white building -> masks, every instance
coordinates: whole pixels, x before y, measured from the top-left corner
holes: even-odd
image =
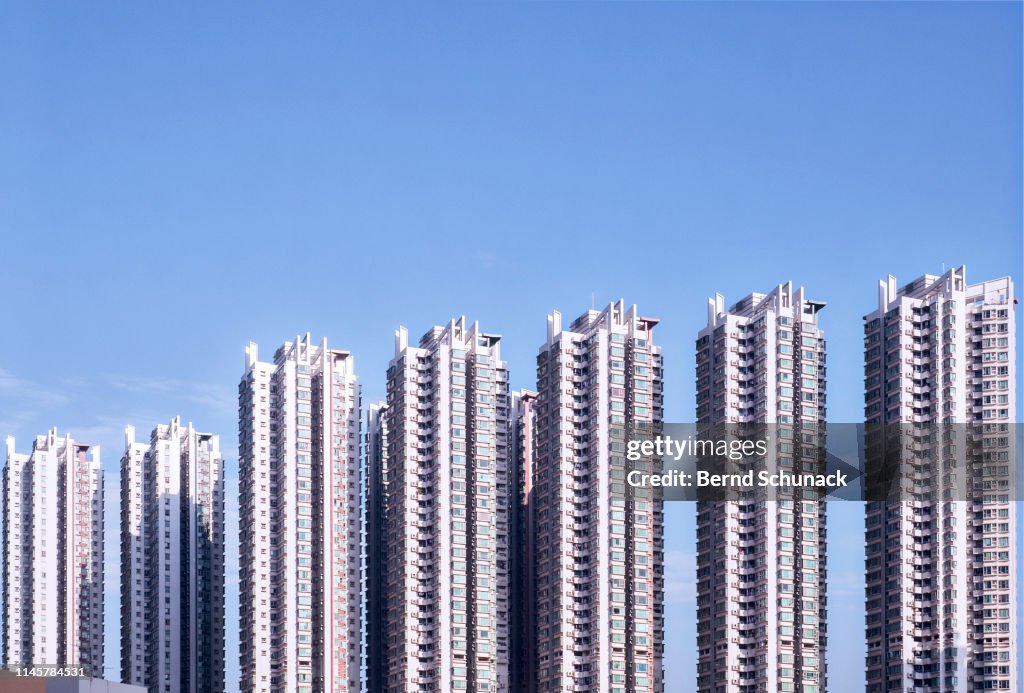
[[[481,332],[478,325],[460,318],[426,332],[417,346],[410,345],[405,327],[396,332],[395,354],[387,371],[387,405],[383,412],[386,437],[383,483],[384,601],[383,637],[376,640],[387,649],[381,662],[384,685],[377,690],[399,693],[414,691],[506,691],[508,686],[509,510],[503,499],[508,496],[510,453],[507,442],[509,409],[508,373],[500,354],[499,336]]]
[[[361,658],[360,609],[360,390],[351,354],[311,343],[309,333],[279,347],[271,363],[259,361],[257,344],[248,344],[244,372],[239,388],[240,688],[247,691],[270,691],[351,693],[359,690]]]
[[[1016,388],[1015,300],[1009,277],[968,285],[964,266],[937,276],[927,274],[900,288],[892,275],[878,284],[878,309],[865,317],[865,415],[867,424],[900,424],[905,436],[900,442],[918,450],[924,466],[912,468],[897,499],[866,504],[866,619],[868,691],[925,690],[946,693],[985,690],[1018,690],[1016,519],[1013,446]],[[976,460],[952,473],[943,466],[949,461],[961,465],[965,448],[978,452]],[[938,441],[933,432],[956,439]]]
[[[225,612],[224,596],[224,474],[218,436],[196,431],[191,424],[184,427],[176,416],[169,424],[156,426],[147,442],[136,442],[134,426],[125,428],[125,451],[121,459],[121,680],[145,687],[153,693],[218,692],[224,689]]]
[[[2,629],[2,664],[8,667],[32,665],[81,666],[95,674],[103,671],[104,596],[103,591],[103,479],[99,447],[76,442],[69,434],[59,438],[54,428],[44,436],[36,436],[31,454],[16,454],[14,437],[7,437],[6,463],[3,470],[3,575],[4,607]]]
[[[626,443],[629,432],[651,433],[661,425],[663,410],[661,349],[651,341],[656,319],[644,317],[621,301],[584,313],[566,329],[558,311],[548,317],[547,338],[538,355],[532,478],[528,481],[532,508],[527,516],[533,524],[532,589],[535,601],[526,605],[529,623],[535,624],[531,689],[542,692],[649,693],[663,690],[663,516],[661,499],[650,490],[626,485]]]
[[[808,489],[800,499],[767,500],[698,500],[697,541],[697,603],[698,657],[697,689],[703,693],[744,693],[756,691],[795,691],[813,693],[826,690],[826,626],[825,505]],[[708,325],[699,332],[696,344],[697,423],[702,424],[774,423],[776,438],[772,460],[781,470],[796,471],[805,464],[816,465],[818,460],[795,459],[791,436],[797,434],[817,452],[824,441],[808,439],[825,435],[818,425],[825,422],[825,342],[817,319],[823,303],[807,299],[803,291],[786,282],[767,294],[753,293],[727,309],[721,294],[708,301]]]

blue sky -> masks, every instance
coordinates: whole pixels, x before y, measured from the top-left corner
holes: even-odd
[[[125,423],[145,431],[177,414],[221,435],[235,474],[235,393],[247,340],[259,341],[265,351],[305,330],[354,352],[368,401],[381,397],[394,328],[404,323],[415,334],[461,313],[500,334],[516,387],[533,385],[534,359],[551,308],[572,315],[620,297],[663,319],[657,333],[666,355],[666,415],[681,422],[693,417],[693,338],[705,319],[705,299],[717,290],[731,300],[790,279],[829,304],[821,317],[829,340],[829,413],[833,422],[861,419],[861,316],[873,308],[876,280],[892,272],[902,281],[963,263],[974,280],[1010,274],[1022,282],[1021,5],[1016,3],[560,4],[283,8],[279,6],[4,3],[0,16],[0,312],[0,433],[17,435],[20,449],[51,425],[103,446],[107,470],[115,471]],[[837,503],[830,510],[830,558],[831,691],[862,690],[861,554],[861,508]],[[689,691],[694,682],[693,506],[676,504],[668,510],[668,691]],[[108,595],[108,676],[117,678],[117,591]],[[235,681],[237,638],[229,611],[228,681]],[[116,542],[108,538],[108,583],[116,591]]]

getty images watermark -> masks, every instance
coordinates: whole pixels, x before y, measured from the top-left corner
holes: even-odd
[[[678,487],[751,489],[761,487],[783,488],[812,487],[830,492],[848,486],[850,473],[840,470],[829,473],[799,473],[782,469],[773,472],[766,469],[752,469],[728,473],[698,468],[691,472],[675,469],[654,473],[633,469],[627,473],[626,481],[632,487]],[[714,439],[700,438],[690,434],[681,439],[665,434],[642,440],[631,440],[627,442],[626,459],[634,463],[650,456],[678,463],[687,458],[733,462],[767,460],[772,449],[770,435],[758,440],[742,439]]]
[[[631,431],[620,448],[625,461],[624,481],[632,489],[655,489],[663,500],[763,500],[948,501],[967,500],[983,503],[1004,503],[1021,499],[1015,482],[1022,469],[1021,452],[1024,446],[1020,425],[988,423],[964,424],[797,424],[665,424],[657,430]]]

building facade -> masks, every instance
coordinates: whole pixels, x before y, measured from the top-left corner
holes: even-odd
[[[246,348],[245,371],[239,386],[239,459],[240,664],[241,690],[349,693],[359,690],[361,659],[360,607],[361,549],[360,488],[360,390],[352,356],[347,352],[328,348],[327,341],[313,344],[308,333],[280,346],[271,362],[260,361],[256,343]]]
[[[509,527],[508,487],[511,456],[508,444],[509,399],[507,367],[500,354],[500,336],[481,332],[478,325],[460,318],[426,332],[417,346],[410,345],[405,327],[396,332],[395,354],[387,371],[387,403],[383,416],[386,429],[383,528],[384,556],[383,635],[377,640],[383,648],[383,691],[394,693],[443,690],[508,691]]]
[[[751,497],[728,500],[697,500],[697,621],[698,657],[697,690],[703,693],[744,693],[786,691],[813,693],[826,690],[826,545],[825,504],[809,489],[802,497],[768,500]],[[805,460],[798,460],[792,442],[797,434],[814,451],[822,450],[826,407],[825,339],[817,321],[823,303],[806,299],[804,291],[786,282],[767,294],[753,293],[727,309],[721,294],[708,301],[708,322],[696,340],[697,424],[714,425],[772,424],[775,440],[772,463],[786,471],[800,471]]]
[[[925,275],[900,288],[892,275],[878,284],[878,309],[865,317],[865,417],[868,425],[898,425],[904,453],[911,448],[922,465],[912,468],[895,498],[869,501],[866,508],[866,662],[868,691],[925,690],[947,693],[983,690],[1018,690],[1016,519],[1016,497],[1013,489],[1016,381],[1015,301],[1009,277],[968,285],[964,266],[936,275]],[[968,466],[950,474],[948,465],[963,465]]]
[[[532,693],[537,689],[533,669],[536,659],[536,611],[529,606],[533,603],[535,592],[535,509],[533,483],[536,473],[534,461],[534,439],[537,393],[526,388],[510,393],[509,446],[514,459],[511,469],[514,476],[509,485],[515,496],[509,500],[512,511],[510,544],[511,604],[509,627],[510,633],[510,651],[509,670],[510,690],[519,693]]]
[[[125,428],[125,450],[120,462],[121,486],[121,680],[127,683],[146,687],[151,693],[188,692],[216,693],[224,690],[225,616],[224,471],[218,436],[199,432],[176,417],[169,424],[156,426],[147,442],[137,442],[133,426]]]
[[[104,487],[99,447],[76,442],[69,434],[61,438],[53,428],[44,436],[37,436],[30,454],[17,454],[13,437],[6,438],[6,461],[3,471],[3,580],[2,665],[9,667],[35,665],[82,666],[94,674],[103,672],[104,587],[103,583]]]
[[[663,690],[664,576],[663,512],[661,499],[650,490],[626,485],[626,441],[631,432],[646,434],[659,430],[663,415],[663,376],[661,350],[652,340],[657,319],[641,317],[635,308],[618,301],[599,311],[587,311],[566,328],[558,311],[548,317],[547,338],[538,353],[533,458],[528,494],[532,531],[531,581],[532,603],[525,604],[534,630],[531,690],[546,692],[652,693]]]

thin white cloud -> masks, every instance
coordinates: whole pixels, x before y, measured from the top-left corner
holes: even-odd
[[[26,426],[46,415],[48,411],[67,403],[70,398],[66,393],[45,386],[38,382],[18,377],[8,370],[0,367],[0,433],[7,434],[19,433]]]
[[[673,550],[665,552],[665,603],[695,604],[696,598],[696,558],[694,553],[678,550]]]
[[[853,604],[859,604],[858,600],[863,600],[865,587],[863,574],[834,571],[830,571],[828,579],[828,595],[831,604],[841,601],[853,600]]]
[[[498,265],[499,255],[494,250],[480,248],[472,254],[473,263],[484,269],[493,269]]]
[[[136,425],[136,438],[141,442],[148,442],[149,432],[156,423],[166,423],[169,417],[159,417],[155,414],[144,412],[134,412],[124,415],[97,415],[77,423],[72,419],[66,429],[77,441],[101,447],[101,458],[106,468],[115,469],[124,449],[124,430],[127,425]]]
[[[184,401],[200,404],[219,415],[232,416],[237,413],[237,402],[235,390],[230,386],[181,380],[172,378],[140,376],[108,375],[106,379],[107,385],[126,392],[152,394],[177,398]]]
[[[22,400],[32,404],[41,406],[63,404],[67,402],[69,398],[65,393],[48,388],[37,382],[18,377],[4,368],[0,368],[0,397]]]

